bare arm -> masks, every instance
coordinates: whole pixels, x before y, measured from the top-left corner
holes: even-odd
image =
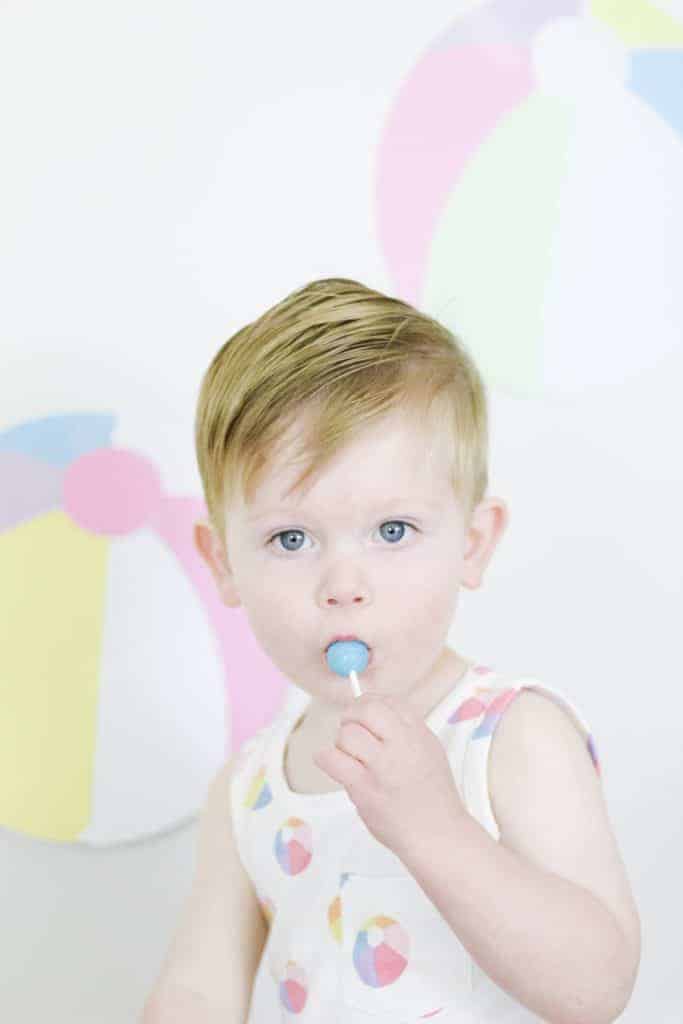
[[[468,816],[444,827],[439,840],[422,844],[418,836],[402,854],[402,860],[485,973],[522,1004],[552,1024],[611,1024],[623,1009],[632,983],[632,956],[618,924],[608,909],[590,892],[561,877],[547,873],[494,841],[475,819]]]
[[[236,1024],[247,1019],[253,981],[267,934],[267,926],[255,893],[239,857],[233,833],[230,803],[230,786],[232,763],[230,759],[212,781],[200,819],[196,873],[191,893],[165,959],[161,973],[146,1001],[140,1024]]]
[[[244,1017],[234,1018],[231,1010],[210,1004],[205,996],[171,982],[166,988],[154,991],[147,1000],[141,1020],[141,1024],[227,1024],[233,1020],[244,1020]]]
[[[609,823],[600,782],[582,739],[563,711],[541,694],[522,693],[504,715],[491,745],[491,793],[501,840],[497,843],[475,819],[460,812],[435,840],[414,836],[401,858],[484,972],[517,1000],[553,1024],[609,1024],[619,1016],[630,999],[640,961],[640,922],[624,869]]]

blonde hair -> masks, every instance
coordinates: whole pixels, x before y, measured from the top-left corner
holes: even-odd
[[[485,389],[479,371],[460,341],[439,322],[399,299],[385,295],[349,278],[317,279],[296,290],[232,336],[216,353],[202,379],[195,418],[196,454],[210,520],[217,535],[224,541],[224,509],[239,492],[250,502],[293,419],[303,414],[310,425],[299,452],[308,462],[290,490],[298,490],[368,425],[395,409],[417,414],[419,424],[436,412],[436,429],[448,431],[452,443],[451,484],[464,509],[466,524],[488,488],[488,430]]]

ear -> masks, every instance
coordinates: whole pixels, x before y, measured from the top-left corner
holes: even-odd
[[[509,511],[505,501],[496,497],[490,497],[480,502],[474,510],[466,536],[466,544],[461,573],[461,584],[469,589],[477,589],[481,584],[484,572],[509,522]]]
[[[230,607],[239,607],[241,603],[232,571],[229,564],[226,548],[208,521],[199,521],[194,524],[193,531],[193,537],[196,549],[209,568],[212,574],[223,603]]]

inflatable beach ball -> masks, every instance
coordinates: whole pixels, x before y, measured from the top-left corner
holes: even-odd
[[[658,364],[680,344],[683,304],[680,276],[683,249],[683,17],[646,0],[549,0],[535,5],[522,0],[495,0],[476,4],[458,18],[425,50],[402,84],[385,124],[378,155],[377,201],[379,237],[398,292],[459,332],[489,382],[515,397],[569,397],[616,388]]]
[[[208,784],[226,758],[271,715],[286,683],[256,644],[241,609],[228,609],[220,602],[210,573],[193,546],[193,524],[207,515],[202,500],[165,495],[159,470],[149,456],[110,444],[116,421],[110,414],[53,416],[21,423],[0,434],[0,825],[38,839],[104,845],[142,839],[190,820],[203,804]],[[259,687],[239,685],[246,678],[259,681]]]

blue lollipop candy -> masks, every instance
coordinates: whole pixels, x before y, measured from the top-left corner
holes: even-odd
[[[364,671],[367,666],[369,658],[367,646],[361,641],[357,640],[336,641],[329,646],[326,652],[327,663],[330,669],[340,676],[350,676],[353,689],[355,696],[360,696],[361,692],[356,673]]]

